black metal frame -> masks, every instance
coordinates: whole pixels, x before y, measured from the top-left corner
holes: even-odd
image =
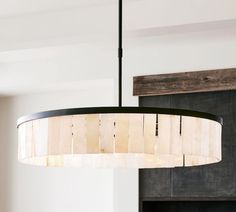
[[[26,122],[32,121],[33,120],[52,117],[61,116],[73,115],[86,114],[113,114],[120,113],[141,114],[162,114],[173,115],[188,116],[202,118],[212,120],[218,122],[223,125],[223,118],[219,116],[217,116],[213,114],[203,112],[187,110],[177,109],[160,108],[144,107],[94,107],[92,108],[73,108],[56,110],[40,112],[29,115],[24,116],[18,119],[17,123],[17,127]]]

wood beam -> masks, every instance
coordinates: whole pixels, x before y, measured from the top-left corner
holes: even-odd
[[[202,92],[219,91],[232,90],[236,90],[236,68],[231,68],[227,69],[210,70],[190,72],[176,73],[155,75],[139,76],[135,76],[133,79],[133,96],[146,96],[165,95],[170,94],[193,93]]]

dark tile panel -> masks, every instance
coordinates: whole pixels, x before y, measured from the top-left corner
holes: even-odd
[[[157,98],[156,96],[152,97],[154,96],[148,97],[140,97],[139,100],[139,104],[140,106],[151,107],[156,107],[171,108],[171,96],[169,95],[165,95],[167,96],[160,96]]]
[[[211,165],[199,167],[189,168],[182,168],[173,170],[173,197],[192,197],[201,198],[205,197],[206,199],[212,197],[223,197],[225,198],[230,197],[230,198],[234,196],[236,199],[236,181],[235,162],[231,161],[232,162],[226,162],[222,161],[222,162],[216,165]]]
[[[185,94],[150,97],[140,97],[140,106],[161,107],[167,107],[196,110],[213,113],[223,116],[224,120],[223,133],[223,147],[222,145],[223,161],[220,163],[201,167],[183,168],[179,168],[170,170],[166,173],[167,170],[158,169],[142,170],[140,172],[140,197],[145,199],[150,197],[153,199],[157,199],[163,197],[163,196],[171,198],[202,198],[206,197],[229,198],[236,198],[236,91],[226,91],[222,92],[211,92],[207,93]]]
[[[153,198],[158,196],[159,197],[169,197],[171,194],[171,186],[170,169],[144,169],[146,170],[141,170],[139,171],[139,175],[140,185],[139,183],[140,189],[140,197],[143,198]]]

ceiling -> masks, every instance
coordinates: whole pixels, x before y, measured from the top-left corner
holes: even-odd
[[[112,86],[117,74],[117,0],[21,0],[0,0],[0,96],[29,94],[67,89],[84,89],[89,81],[99,87],[105,82]],[[172,48],[174,58],[173,48],[179,49],[188,46],[199,45],[221,45],[227,41],[231,47],[231,43],[236,43],[236,0],[180,0],[176,1],[170,0],[124,0],[124,44],[128,60],[123,60],[127,75],[131,78],[132,75],[152,73],[160,67],[169,67],[159,59],[157,64],[150,64],[149,58],[155,58],[160,51]],[[170,52],[165,56],[170,60]],[[143,72],[139,70],[143,67]]]
[[[50,12],[60,10],[70,9],[82,7],[90,7],[114,4],[118,1],[116,0],[39,0],[41,1],[35,0],[6,0],[8,1],[1,0],[0,3],[1,7],[0,8],[0,17],[5,17],[21,15],[36,13],[45,12]],[[138,0],[125,0],[128,1],[140,1]]]

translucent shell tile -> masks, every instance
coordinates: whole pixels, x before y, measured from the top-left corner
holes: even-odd
[[[116,119],[115,126],[115,152],[118,153],[127,153],[128,151],[129,133],[129,116],[128,116],[125,114],[121,114],[117,115],[116,113],[116,116],[115,121]]]
[[[183,150],[183,154],[185,157],[185,166],[191,166],[204,164],[213,163],[213,161],[221,161],[221,130],[222,126],[217,122],[210,120],[201,118],[187,117],[183,117],[182,128]]]
[[[49,155],[66,154],[71,154],[72,152],[72,116],[60,116],[62,117],[57,117],[49,118],[48,121],[48,145]]]
[[[144,120],[144,116],[139,114],[130,114],[129,117],[129,135],[128,152],[131,153],[144,153],[144,126],[143,122]]]
[[[100,142],[100,152],[103,153],[113,153],[114,151],[115,132],[115,124],[116,124],[114,115],[101,114],[100,117],[99,127],[100,129],[100,138],[99,136]]]
[[[26,157],[30,157],[31,155],[26,153],[26,152],[28,148],[26,146],[26,122],[24,125],[23,123],[20,127],[19,125],[18,132],[18,158],[21,159]]]
[[[157,143],[157,145],[156,150],[157,154],[165,154],[170,155],[168,154],[178,155],[182,155],[182,140],[180,132],[180,116],[168,115],[158,115],[158,132],[156,137]]]
[[[97,114],[93,114],[89,115],[86,115],[86,133],[87,149],[87,153],[98,153],[100,151],[99,148],[100,147],[99,142],[99,115]]]
[[[48,119],[40,119],[32,122],[33,126],[32,127],[32,139],[33,139],[32,143],[34,146],[34,154],[38,156],[48,155]]]
[[[182,119],[182,123],[183,149],[183,154],[188,155],[197,155],[195,154],[201,155],[205,155],[205,156],[209,155],[209,136],[205,136],[209,131],[209,124],[208,120],[204,119],[189,117],[183,117]]]
[[[72,118],[72,140],[73,150],[73,154],[86,154],[87,152],[87,145],[86,134],[87,130],[86,125],[86,115],[74,115]]]
[[[143,121],[143,127],[144,145],[144,152],[148,154],[154,154],[155,150],[156,142],[156,115],[150,114],[144,114]]]
[[[219,123],[212,121],[210,121],[210,130],[209,134],[211,142],[210,143],[210,157],[215,157],[219,159],[220,161],[222,158],[221,152],[222,150],[221,139],[222,131],[222,127]]]

